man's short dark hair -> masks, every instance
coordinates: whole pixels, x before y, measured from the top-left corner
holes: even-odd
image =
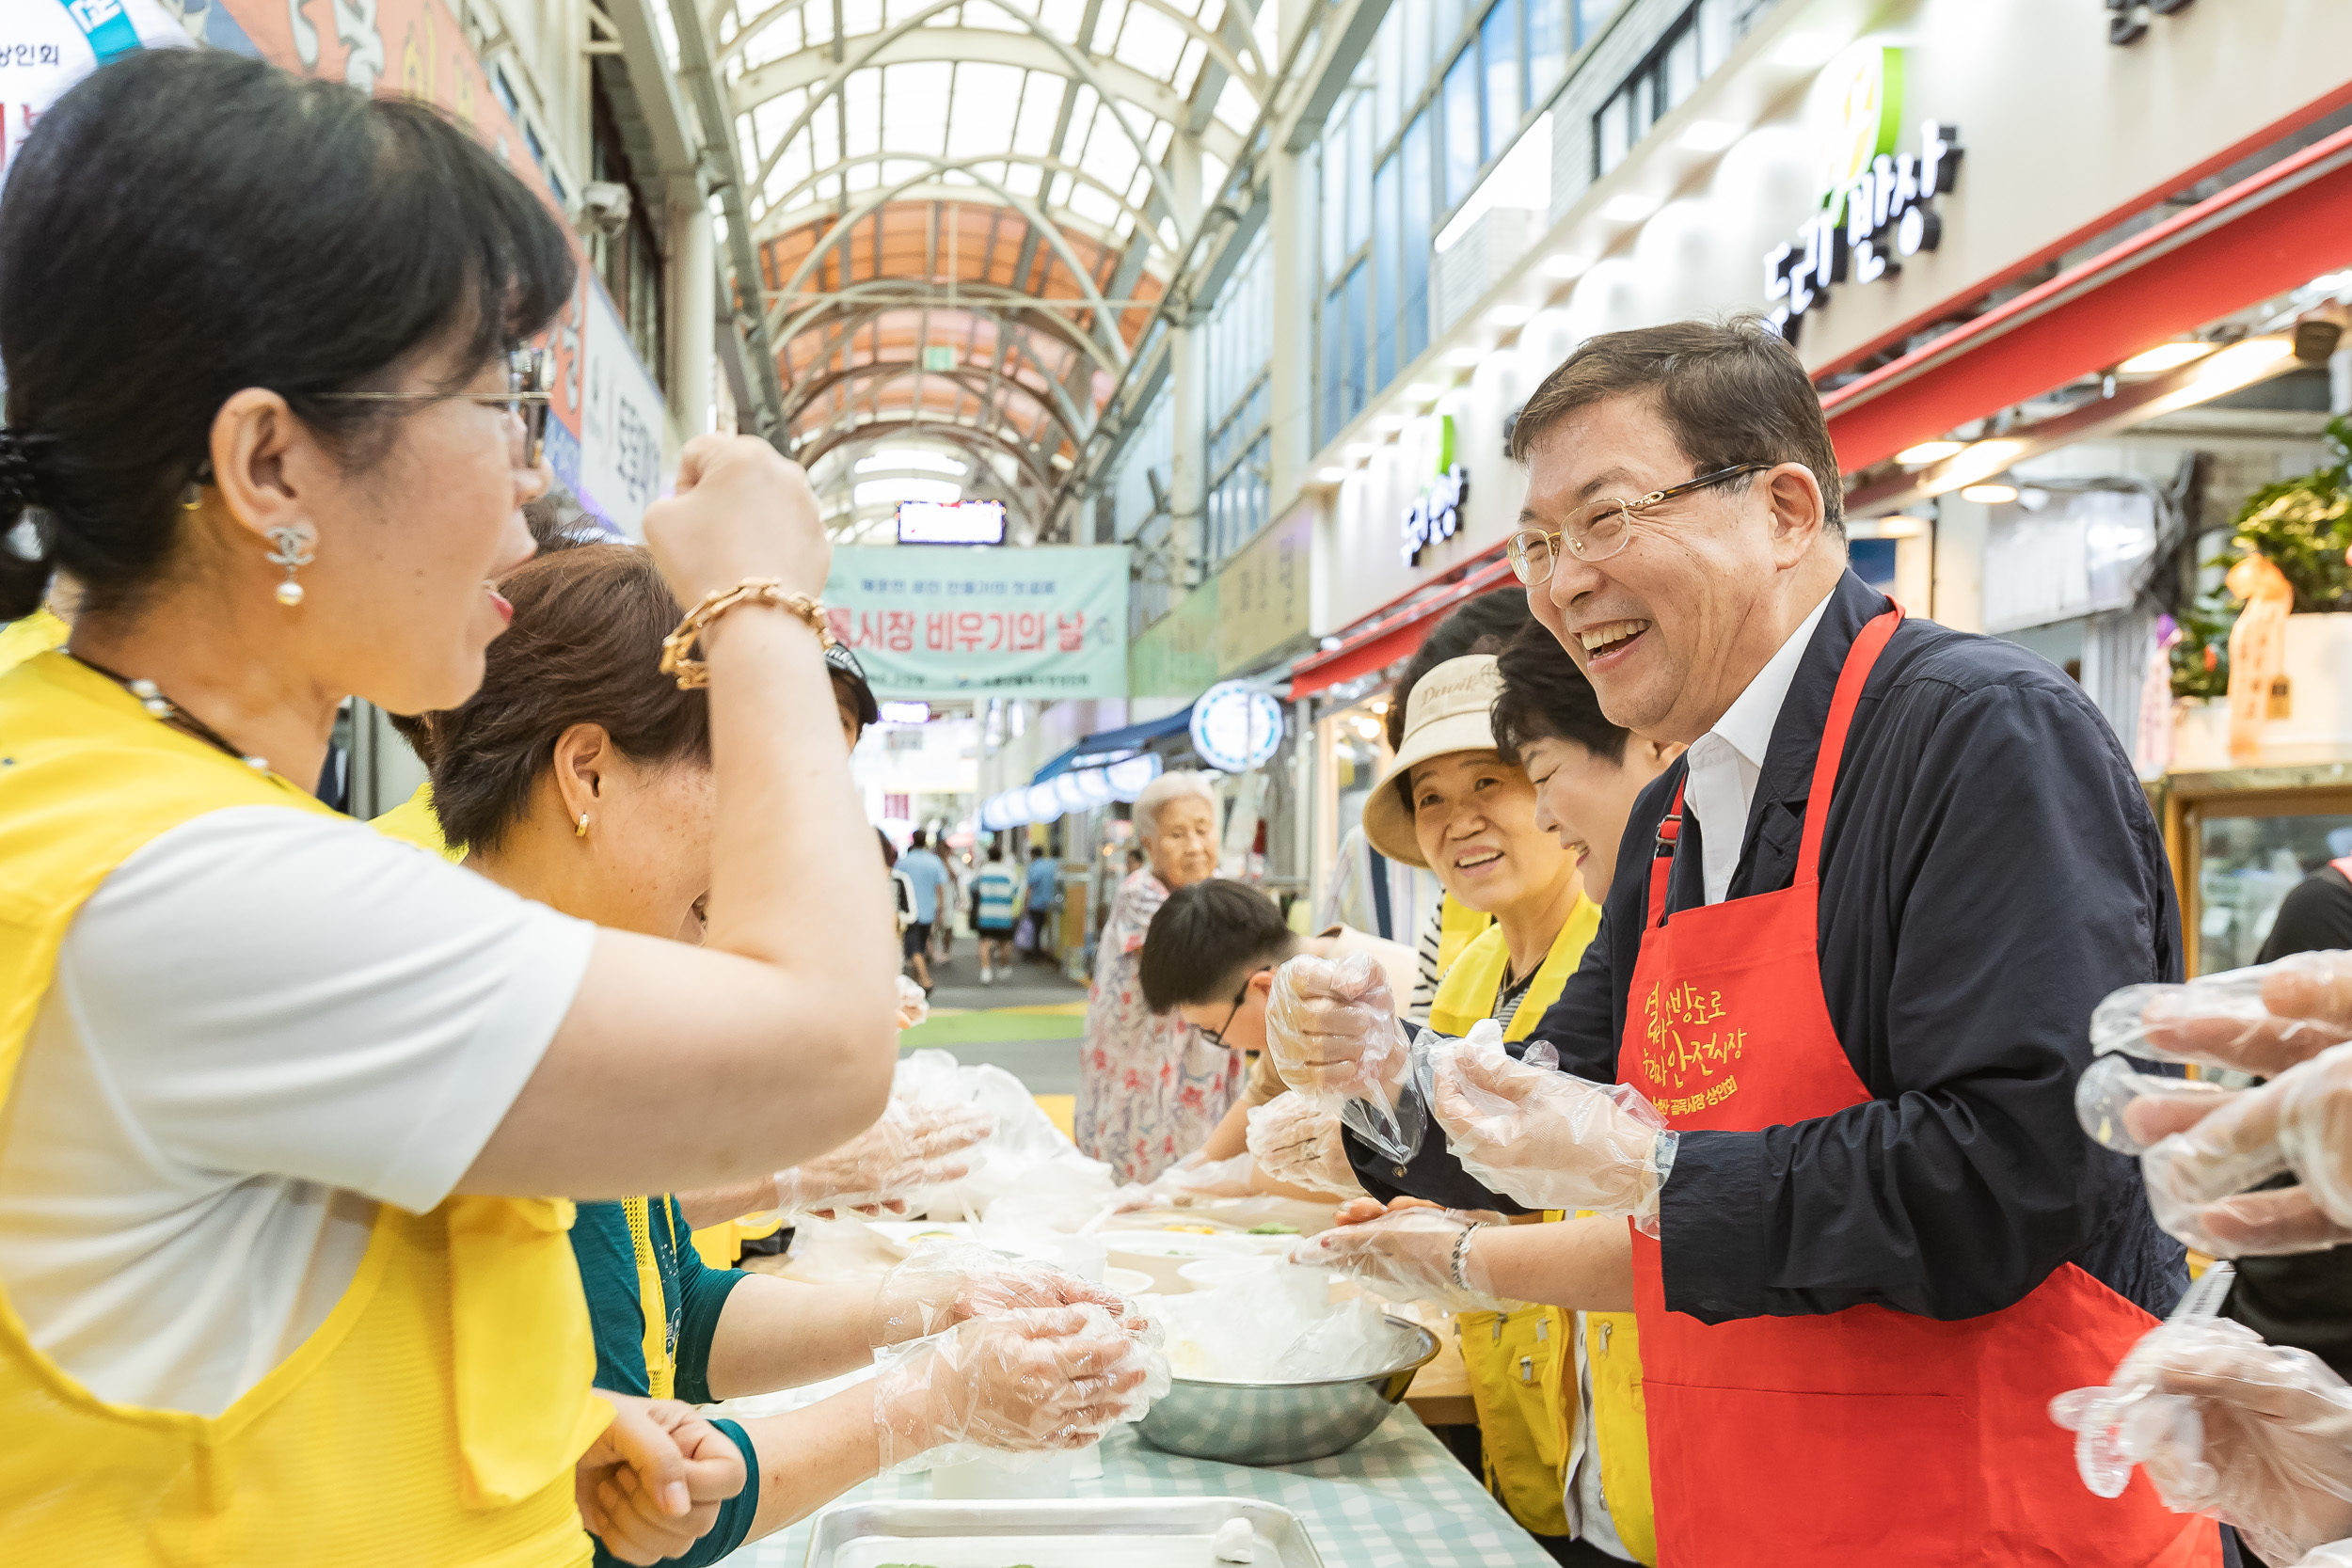
[[[1720,322],[1688,321],[1594,336],[1545,378],[1519,411],[1505,450],[1512,460],[1522,464],[1561,420],[1591,405],[1618,397],[1647,397],[1697,475],[1753,462],[1802,464],[1813,472],[1820,487],[1827,529],[1843,537],[1841,472],[1816,391],[1793,349],[1762,319],[1750,313]]]
[[[1042,858],[1046,852],[1042,846],[1032,845],[1029,849],[1029,857],[1033,861]]]
[[[1151,920],[1139,957],[1138,976],[1148,1007],[1162,1014],[1183,1005],[1204,1006],[1229,1000],[1255,969],[1289,958],[1301,945],[1272,900],[1262,892],[1236,880],[1211,879],[1173,892]]]
[[[1576,743],[1601,759],[1622,765],[1629,732],[1607,720],[1589,679],[1549,629],[1531,623],[1497,658],[1502,687],[1492,708],[1491,722],[1498,748],[1505,757],[1517,759],[1532,742],[1548,738]]]
[[[928,832],[922,828],[916,828],[912,831],[910,838],[910,849],[923,849],[928,847]]]

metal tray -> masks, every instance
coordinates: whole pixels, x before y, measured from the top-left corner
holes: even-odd
[[[1259,1538],[1255,1568],[1323,1568],[1323,1560],[1298,1516],[1280,1506],[1239,1496],[1044,1501],[876,1501],[838,1506],[819,1514],[812,1530],[806,1568],[880,1568],[882,1564],[915,1563],[930,1568],[1222,1568],[1212,1556],[1208,1541],[1217,1527],[1235,1516],[1249,1519]]]

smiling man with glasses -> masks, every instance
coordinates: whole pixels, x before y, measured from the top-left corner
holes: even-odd
[[[1690,748],[1635,801],[1598,936],[1532,1037],[1557,1050],[1560,1071],[1467,1050],[1437,1073],[1432,1134],[1405,1171],[1348,1134],[1356,1174],[1375,1196],[1405,1191],[1460,1209],[1587,1209],[1621,1218],[1462,1231],[1451,1266],[1505,1297],[1637,1314],[1660,1560],[1689,1568],[1833,1560],[2206,1566],[2222,1560],[2214,1525],[2168,1513],[2146,1488],[2103,1503],[2084,1490],[2044,1410],[2051,1395],[2097,1384],[2185,1288],[2183,1250],[2153,1226],[2132,1164],[2083,1138],[2071,1105],[2093,1006],[2118,986],[2180,977],[2178,916],[2161,836],[2132,768],[2099,710],[2062,673],[2017,646],[1911,617],[1847,569],[1838,462],[1804,367],[1771,329],[1753,319],[1661,326],[1593,338],[1537,388],[1516,420],[1510,454],[1529,467],[1525,510],[1509,551],[1535,614],[1588,675],[1606,719],[1648,741]],[[1280,1061],[1343,1062],[1395,1025],[1338,990],[1302,999],[1300,1028],[1270,1042]]]

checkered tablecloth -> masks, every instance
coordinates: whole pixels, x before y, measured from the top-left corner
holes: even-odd
[[[1072,1497],[1085,1498],[1213,1496],[1246,1496],[1287,1507],[1305,1523],[1327,1568],[1549,1568],[1551,1560],[1410,1411],[1400,1406],[1370,1438],[1339,1455],[1283,1467],[1253,1467],[1183,1457],[1154,1449],[1128,1428],[1117,1429],[1102,1445],[1103,1479],[1073,1483]],[[805,1522],[728,1557],[728,1568],[804,1568],[811,1526]],[[927,1476],[884,1477],[850,1492],[838,1501],[929,1497]]]

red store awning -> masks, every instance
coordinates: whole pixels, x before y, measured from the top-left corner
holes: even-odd
[[[1468,599],[1511,580],[1510,565],[1498,547],[1454,570],[1461,575],[1453,581],[1420,586],[1361,621],[1343,634],[1340,646],[1295,665],[1291,677],[1291,698],[1295,701],[1386,666],[1413,653],[1438,620]]]
[[[1822,398],[1841,468],[1849,474],[2085,374],[2099,372],[2141,351],[2352,263],[2352,129],[2337,133]]]

